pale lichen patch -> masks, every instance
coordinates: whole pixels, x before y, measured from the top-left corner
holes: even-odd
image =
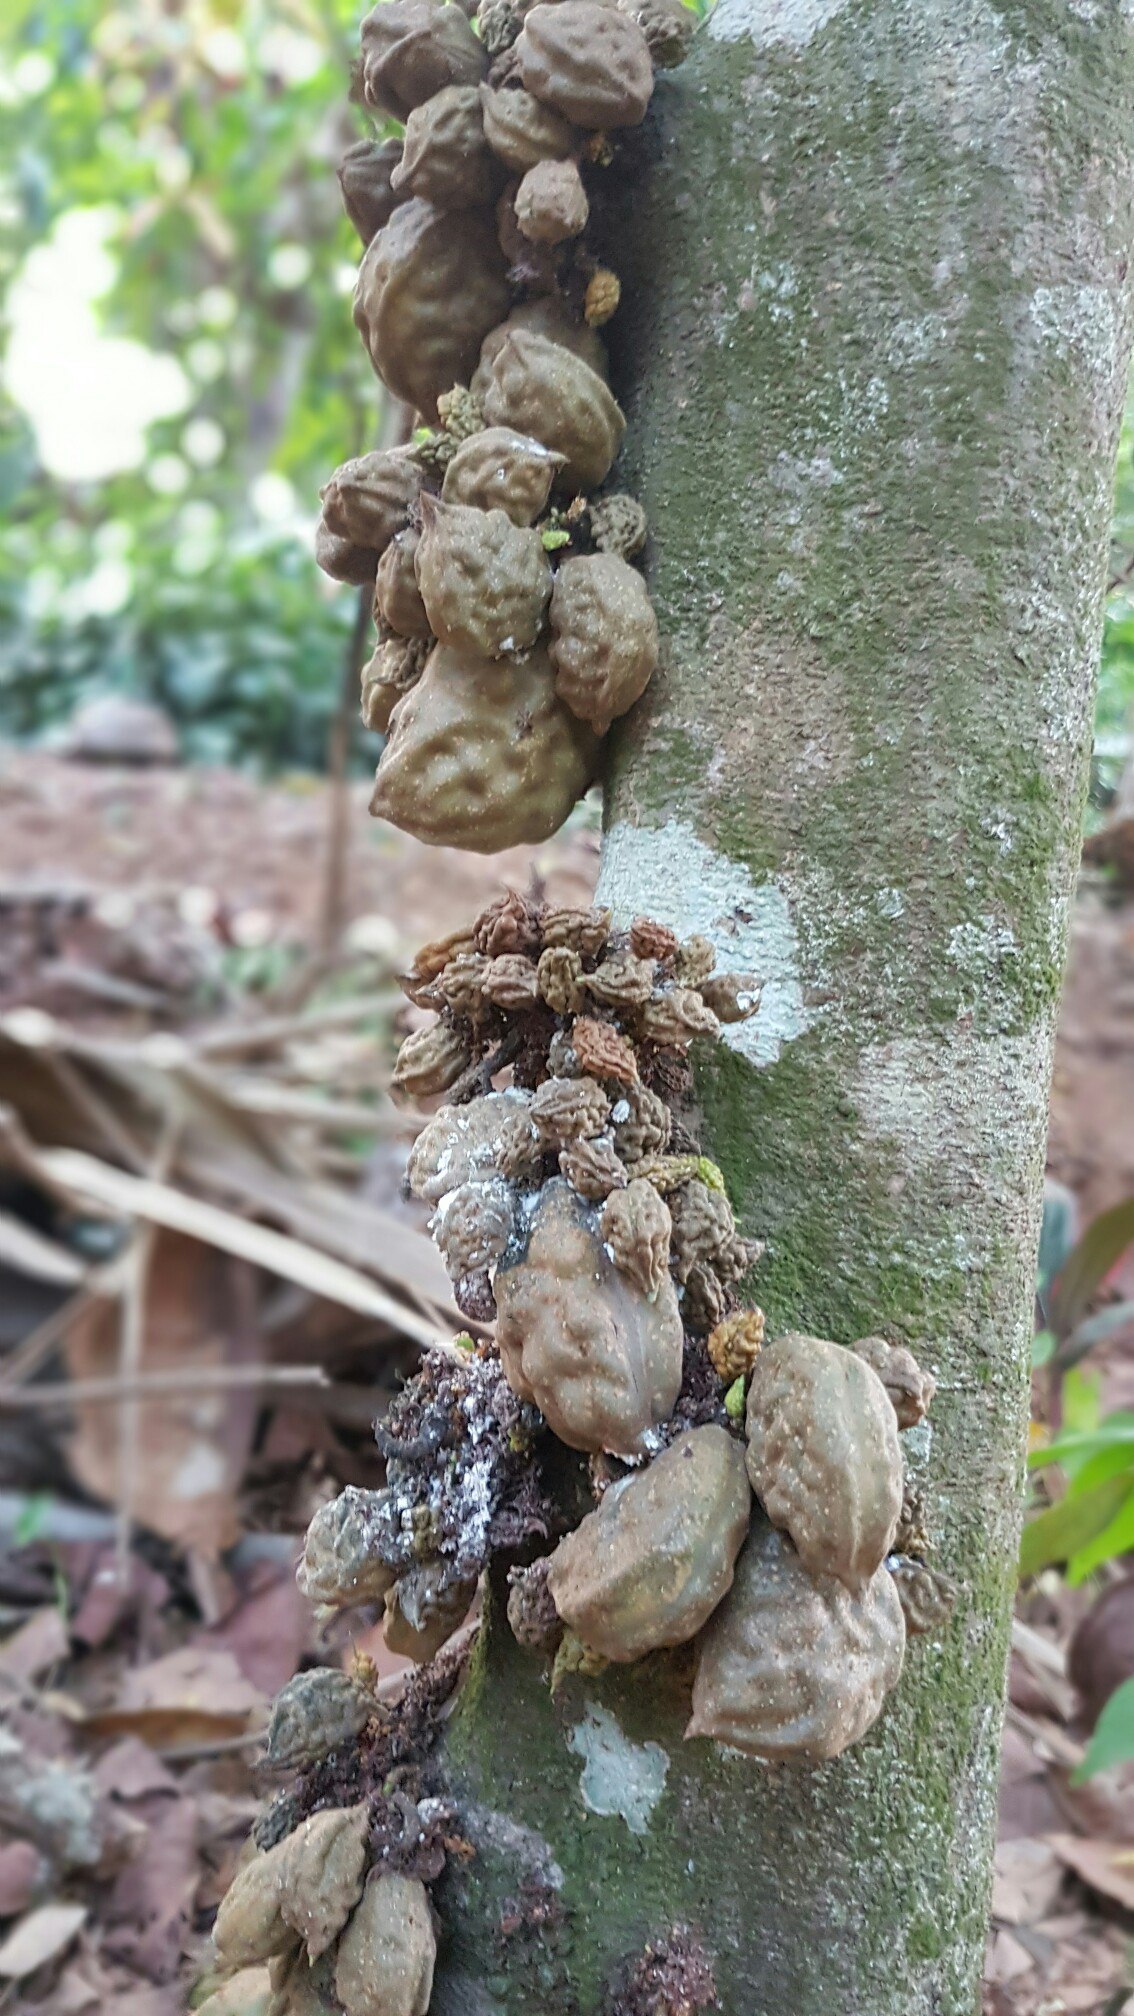
[[[719,0],[709,20],[709,33],[718,40],[737,42],[748,36],[758,48],[782,45],[801,51],[845,6],[848,0]]]
[[[632,1834],[645,1835],[650,1817],[663,1793],[669,1768],[669,1756],[657,1742],[635,1743],[626,1736],[614,1715],[602,1706],[592,1703],[583,1720],[571,1731],[570,1748],[585,1760],[579,1786],[585,1808],[600,1817],[622,1817]]]

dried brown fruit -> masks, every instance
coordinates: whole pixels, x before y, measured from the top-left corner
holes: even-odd
[[[613,1191],[623,1189],[628,1181],[626,1169],[619,1158],[609,1135],[575,1140],[562,1149],[559,1156],[559,1168],[564,1178],[580,1195],[593,1202],[601,1202]]]
[[[288,1843],[285,1838],[270,1850],[255,1857],[238,1870],[220,1904],[213,1930],[214,1945],[223,1965],[230,1968],[258,1965],[287,1950],[293,1942],[293,1933],[281,1913],[280,1884]]]
[[[412,110],[406,121],[403,157],[392,176],[392,187],[399,200],[411,194],[444,209],[462,209],[495,202],[504,174],[485,137],[479,87],[453,84],[442,89]]]
[[[516,1396],[539,1406],[553,1432],[571,1448],[629,1455],[640,1453],[646,1432],[669,1416],[681,1385],[682,1331],[674,1290],[667,1280],[652,1304],[614,1267],[601,1242],[597,1213],[558,1178],[540,1190],[524,1250],[508,1255],[496,1272],[497,1334],[505,1375]]]
[[[381,555],[393,538],[407,526],[421,491],[421,471],[409,455],[397,450],[375,452],[349,460],[337,468],[321,491],[323,522],[332,534]]]
[[[390,218],[397,201],[391,186],[391,178],[401,159],[402,145],[400,140],[392,139],[381,142],[362,140],[346,151],[337,170],[346,215],[366,245]]]
[[[555,1547],[547,1580],[559,1615],[587,1646],[613,1661],[630,1662],[652,1651],[686,1642],[704,1625],[732,1585],[735,1560],[747,1532],[751,1502],[740,1444],[722,1428],[710,1424],[682,1434],[645,1469],[608,1488],[597,1509]]]
[[[438,995],[455,1014],[476,1021],[482,1019],[484,1011],[483,979],[488,963],[481,953],[462,950],[447,962],[436,979],[435,986]]]
[[[733,1213],[727,1195],[698,1180],[684,1182],[672,1193],[673,1249],[675,1270],[679,1281],[685,1281],[692,1266],[700,1262],[712,1267],[725,1278],[733,1278],[720,1264],[732,1255],[737,1236]]]
[[[419,644],[405,638],[389,638],[380,643],[372,657],[363,667],[361,677],[361,717],[367,729],[385,735],[392,712],[397,703],[420,679],[424,663],[424,654]]]
[[[394,1577],[378,1551],[379,1535],[386,1526],[391,1503],[391,1493],[346,1486],[336,1498],[319,1508],[308,1526],[303,1557],[297,1568],[297,1581],[302,1593],[314,1604],[330,1608],[343,1608],[382,1600]]]
[[[751,1371],[763,1343],[765,1328],[764,1312],[756,1307],[736,1312],[717,1324],[708,1336],[707,1345],[709,1356],[719,1376],[728,1386]]]
[[[567,119],[588,130],[635,126],[643,119],[653,88],[653,68],[644,33],[628,16],[589,0],[561,0],[561,4],[536,6],[527,12],[516,46],[520,74],[524,87]]]
[[[424,841],[487,853],[546,839],[558,829],[591,780],[597,758],[597,740],[557,699],[548,655],[539,647],[520,659],[487,659],[437,646],[428,660],[422,677],[393,711],[388,744],[379,763],[371,811]]]
[[[375,582],[375,614],[398,635],[411,640],[424,641],[432,637],[431,626],[418,585],[415,562],[421,536],[416,529],[408,528],[395,536],[386,548],[378,564]]]
[[[911,1352],[878,1335],[855,1340],[850,1348],[877,1373],[889,1395],[900,1429],[908,1429],[917,1425],[929,1411],[936,1388],[936,1382],[931,1374],[922,1370]]]
[[[650,960],[661,964],[673,962],[679,943],[676,932],[648,917],[640,916],[633,920],[629,933],[630,951],[641,960]]]
[[[459,7],[436,0],[382,0],[361,25],[361,78],[366,105],[401,121],[433,95],[452,85],[476,86],[487,68],[486,53]]]
[[[557,284],[557,251],[551,245],[538,245],[522,231],[514,203],[520,186],[518,179],[507,183],[498,201],[495,211],[498,240],[507,263],[510,283],[527,291],[542,294],[551,293]]]
[[[391,1651],[424,1664],[428,1662],[464,1621],[476,1593],[476,1579],[455,1581],[448,1564],[429,1562],[401,1577],[387,1593],[384,1626],[385,1642]]]
[[[650,999],[654,981],[654,962],[641,959],[629,952],[615,952],[609,954],[586,978],[585,984],[589,993],[603,1006],[623,1011],[640,1006]]]
[[[702,934],[693,934],[679,945],[676,960],[676,975],[682,985],[700,990],[716,967],[716,951],[711,941]]]
[[[621,296],[621,283],[617,275],[611,269],[599,267],[591,276],[587,284],[584,297],[584,319],[589,328],[603,327],[613,316],[620,304]]]
[[[557,572],[550,610],[552,637],[550,656],[556,671],[556,688],[562,699],[601,734],[639,699],[656,669],[659,643],[657,621],[641,577],[628,563],[610,552],[566,559]]]
[[[562,465],[562,458],[531,437],[524,436],[509,428],[495,427],[480,430],[464,443],[447,466],[442,491],[443,502],[476,507],[485,513],[501,508],[516,526],[531,526],[546,507],[553,482]]]
[[[443,1196],[429,1226],[452,1281],[489,1270],[505,1251],[512,1233],[515,1215],[515,1194],[510,1184],[498,1177],[460,1185]]]
[[[686,59],[697,24],[697,15],[681,0],[620,0],[620,7],[641,27],[654,67],[661,69],[676,68]]]
[[[427,496],[422,499],[423,529],[417,555],[417,577],[429,623],[441,643],[452,650],[489,658],[529,650],[540,634],[551,591],[551,574],[539,532],[515,525],[503,510],[484,511],[468,506],[447,504]]]
[[[365,586],[373,581],[377,565],[377,555],[372,548],[359,546],[330,532],[325,523],[321,521],[316,529],[314,541],[314,558],[320,569],[332,579],[355,586]]]
[[[632,1045],[612,1024],[589,1017],[579,1016],[574,1022],[571,1034],[572,1045],[583,1072],[600,1080],[613,1080],[622,1085],[632,1084],[637,1079],[637,1059]]]
[[[515,327],[496,351],[484,397],[486,419],[490,425],[507,425],[539,439],[566,459],[560,480],[568,489],[590,489],[603,482],[620,447],[625,427],[624,415],[604,382],[592,368],[560,342]]]
[[[900,1601],[908,1636],[923,1635],[942,1630],[949,1622],[957,1600],[958,1586],[952,1578],[920,1561],[911,1559],[898,1560],[890,1572]]]
[[[411,982],[415,989],[426,987],[432,980],[436,979],[450,962],[461,954],[476,949],[473,928],[462,926],[449,933],[429,942],[416,953],[410,975],[406,975],[401,983],[411,999],[416,998],[406,983]]]
[[[696,1336],[707,1336],[724,1321],[727,1313],[727,1298],[724,1286],[714,1269],[696,1262],[689,1270],[681,1294],[681,1310],[685,1328]]]
[[[878,1717],[885,1694],[898,1683],[904,1656],[905,1625],[893,1579],[883,1568],[868,1582],[861,1597],[855,1597],[834,1577],[811,1578],[789,1541],[758,1517],[736,1563],[734,1585],[705,1630],[693,1692],[693,1711],[685,1735],[709,1737],[775,1763],[792,1759],[824,1760],[835,1756],[859,1739]]]
[[[676,1152],[666,1155],[647,1155],[634,1172],[652,1183],[662,1196],[671,1196],[686,1184],[699,1179],[701,1159],[695,1152]]]
[[[663,1153],[669,1141],[672,1127],[672,1115],[664,1100],[639,1083],[628,1086],[613,1112],[615,1144],[622,1159],[629,1165]],[[625,1115],[620,1115],[623,1105],[627,1108]]]
[[[476,11],[477,26],[483,43],[490,56],[500,58],[509,53],[522,25],[523,0],[482,0]],[[496,83],[490,68],[490,81]]]
[[[668,1207],[651,1184],[634,1177],[624,1189],[616,1191],[608,1197],[601,1215],[602,1235],[616,1266],[633,1281],[648,1300],[655,1300],[662,1286],[669,1283],[668,1267],[670,1248],[671,1218]]]
[[[714,1037],[719,1034],[720,1026],[715,1015],[692,987],[675,987],[656,993],[639,1013],[638,1026],[643,1038],[659,1047],[682,1051],[699,1035]]]
[[[386,1870],[371,1873],[362,1897],[340,1940],[335,1970],[335,1992],[347,2016],[428,2016],[436,1954],[436,1941],[427,1893],[422,1882]]]
[[[540,160],[524,174],[514,198],[515,215],[520,229],[527,238],[538,244],[555,246],[579,235],[585,228],[589,213],[589,204],[577,164],[572,160]]]
[[[315,1961],[330,1947],[362,1894],[367,1859],[369,1812],[366,1803],[350,1808],[330,1808],[308,1816],[287,1839],[280,1878],[280,1909],[285,1920],[303,1940],[309,1961]]]
[[[570,123],[523,89],[494,90],[488,85],[481,85],[481,100],[485,136],[494,153],[512,174],[522,176],[539,162],[564,159],[575,151],[582,137]]]
[[[736,973],[725,973],[711,976],[699,983],[697,990],[705,1004],[716,1016],[720,1024],[734,1024],[748,1019],[758,1011],[761,995],[761,983],[752,975]]]
[[[892,1547],[902,1505],[903,1464],[894,1413],[882,1382],[861,1357],[829,1341],[791,1333],[764,1346],[753,1370],[747,1403],[748,1465],[753,1486],[773,1524],[787,1531],[805,1568],[814,1576],[834,1575],[856,1594],[863,1590]]]
[[[399,205],[388,223],[371,241],[360,265],[353,314],[375,368],[394,395],[417,407],[429,422],[437,420],[437,397],[456,384],[467,384],[484,339],[507,309],[508,295],[504,261],[497,239],[490,210],[445,211],[416,198]],[[379,14],[419,0],[381,0]],[[447,4],[442,11],[457,14],[457,8]]]
[[[287,1954],[273,1959],[267,1968],[272,1992],[265,2016],[338,2016],[340,2006],[334,1992],[334,1952],[328,1952],[312,1965],[302,1946],[297,1944]],[[225,2016],[230,2016],[227,2004],[222,2005]]]
[[[507,890],[502,896],[493,900],[478,914],[473,927],[473,939],[478,951],[490,957],[511,953],[536,954],[541,941],[537,909],[516,890]]]
[[[531,1117],[531,1095],[515,1089],[484,1094],[462,1106],[442,1107],[427,1123],[415,1141],[408,1160],[407,1175],[412,1195],[437,1205],[444,1195],[462,1185],[500,1174],[519,1184],[532,1181],[538,1176],[542,1151]]]
[[[582,1077],[568,1079],[548,1078],[536,1089],[531,1106],[531,1117],[544,1143],[556,1151],[573,1140],[600,1134],[610,1115],[610,1102],[601,1086],[592,1079]]]
[[[431,1027],[413,1032],[401,1044],[392,1075],[392,1088],[395,1093],[414,1100],[435,1095],[453,1086],[470,1061],[470,1045],[466,1032],[439,1023]]]
[[[549,1557],[545,1556],[528,1566],[509,1570],[508,1622],[516,1640],[523,1648],[548,1656],[554,1656],[562,1639],[563,1627],[548,1586]]]
[[[537,985],[540,994],[556,1014],[571,1014],[583,1004],[583,993],[581,982],[583,971],[581,954],[568,946],[547,946],[540,955],[537,971]]]
[[[490,961],[483,978],[484,997],[506,1013],[520,1013],[535,1006],[537,999],[537,967],[531,959],[521,954],[508,953],[500,955]]]
[[[568,946],[580,952],[584,958],[595,958],[602,951],[611,930],[611,911],[597,907],[583,909],[560,905],[544,906],[539,916],[544,946]]]
[[[266,1735],[266,1761],[275,1769],[294,1768],[321,1758],[352,1742],[366,1725],[376,1706],[372,1694],[338,1668],[319,1667],[298,1673],[275,1697]]]
[[[572,315],[567,305],[556,295],[547,295],[522,304],[486,336],[481,347],[480,359],[472,380],[472,388],[483,396],[487,393],[496,357],[508,338],[517,331],[536,334],[558,344],[577,356],[605,382],[609,371],[605,345],[592,329]]]

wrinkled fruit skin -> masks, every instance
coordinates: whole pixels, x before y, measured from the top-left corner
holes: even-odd
[[[365,1804],[352,1808],[326,1809],[307,1817],[283,1844],[286,1850],[281,1878],[281,1909],[286,1922],[302,1937],[310,1960],[315,1962],[330,1946],[362,1894],[367,1858],[369,1815]]]
[[[411,458],[401,451],[376,451],[347,461],[334,471],[321,493],[324,524],[330,533],[381,556],[394,537],[406,527],[421,490],[421,472]]]
[[[490,658],[529,650],[540,635],[551,592],[551,573],[538,531],[514,524],[506,512],[438,502],[432,498],[423,503],[423,530],[416,558],[417,578],[429,623],[440,642],[455,651]]]
[[[463,444],[447,466],[441,494],[444,503],[473,506],[485,512],[502,509],[515,526],[530,527],[546,508],[554,480],[562,465],[562,458],[536,440],[504,427],[483,428]]]
[[[711,1424],[682,1434],[648,1468],[610,1487],[595,1510],[555,1548],[547,1580],[559,1615],[589,1648],[616,1662],[632,1661],[653,1650],[686,1642],[705,1624],[732,1584],[735,1560],[747,1532],[751,1501],[741,1446],[725,1429]]]
[[[481,85],[484,132],[489,145],[500,161],[511,173],[522,176],[540,161],[565,159],[581,144],[582,136],[570,123],[522,89],[493,90],[489,85]]]
[[[340,162],[338,174],[345,212],[365,246],[390,218],[397,200],[391,185],[392,176],[401,159],[402,145],[398,139],[378,142],[363,139],[349,149]]]
[[[557,245],[580,234],[586,226],[589,213],[588,199],[576,164],[572,161],[546,161],[538,163],[524,175],[515,196],[514,211],[520,231],[536,244]]]
[[[834,1577],[809,1577],[790,1542],[758,1517],[736,1564],[734,1586],[707,1626],[702,1643],[686,1737],[707,1736],[770,1762],[830,1759],[858,1740],[876,1720],[886,1694],[898,1683],[904,1658],[905,1628],[901,1605],[890,1574],[881,1568],[856,1598]]]
[[[590,0],[562,0],[562,4],[536,6],[528,12],[515,48],[523,87],[567,119],[589,130],[640,125],[653,91],[653,68],[644,33],[630,17]]]
[[[476,365],[483,339],[507,311],[509,297],[503,256],[498,243],[490,210],[443,211],[417,197],[398,206],[388,224],[371,240],[360,267],[354,300],[354,319],[366,343],[374,367],[394,395],[417,407],[427,421],[437,421],[437,398],[456,384],[466,384]]]
[[[573,316],[564,303],[554,297],[541,297],[519,306],[483,340],[478,364],[469,389],[483,400],[490,385],[495,361],[507,339],[515,333],[538,335],[575,355],[606,383],[608,374],[608,360],[605,346],[595,331]]]
[[[557,572],[550,610],[552,640],[548,651],[556,672],[556,690],[565,703],[600,735],[642,695],[657,665],[659,642],[657,621],[641,576],[626,561],[608,552],[565,560]]]
[[[375,579],[374,611],[399,637],[421,641],[428,640],[432,635],[429,619],[417,581],[416,560],[421,537],[415,529],[408,528],[396,535],[386,548],[379,562]]]
[[[348,2016],[427,2016],[437,1949],[427,1893],[422,1882],[390,1872],[373,1874],[340,1940],[335,1967],[335,1992]]]
[[[825,1340],[790,1334],[764,1345],[753,1368],[747,1403],[748,1467],[753,1488],[774,1525],[787,1530],[805,1567],[814,1575],[833,1575],[860,1595],[892,1547],[902,1507],[903,1464],[894,1411],[879,1377],[856,1354]]]
[[[474,86],[449,85],[408,115],[403,157],[392,177],[392,187],[399,200],[408,195],[420,197],[444,209],[464,209],[494,202],[503,180],[503,171],[485,139],[479,90]]]
[[[482,660],[439,646],[431,654],[422,677],[392,712],[388,743],[379,763],[371,811],[421,840],[486,853],[546,839],[558,829],[591,780],[597,758],[597,740],[557,699],[547,653],[538,647],[522,659]]]
[[[361,24],[361,74],[366,104],[404,122],[412,111],[449,85],[476,86],[487,69],[487,54],[458,5],[443,5],[440,0],[383,0]]]
[[[223,1964],[230,1967],[257,1965],[288,1949],[293,1933],[282,1915],[280,1901],[280,1888],[288,1844],[286,1839],[265,1853],[258,1855],[239,1869],[221,1902],[213,1928],[214,1945]]]
[[[673,1282],[666,1280],[651,1303],[614,1266],[602,1246],[596,1213],[559,1178],[545,1184],[531,1219],[527,1246],[506,1254],[495,1275],[499,1345],[507,1381],[519,1398],[535,1402],[560,1440],[576,1450],[632,1455],[640,1452],[645,1431],[669,1417],[681,1387],[683,1333]]]
[[[625,426],[625,417],[602,379],[582,359],[549,338],[521,329],[512,331],[495,354],[484,402],[485,417],[489,425],[506,425],[535,436],[566,459],[560,482],[567,489],[593,489],[605,480],[621,444]]]
[[[539,1171],[541,1150],[530,1115],[531,1095],[512,1087],[483,1095],[460,1106],[443,1106],[419,1133],[408,1158],[407,1175],[412,1195],[436,1206],[447,1195],[470,1183],[492,1181],[503,1159],[516,1180],[534,1181]]]

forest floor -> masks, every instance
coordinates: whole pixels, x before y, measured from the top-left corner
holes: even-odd
[[[394,1043],[409,1021],[392,979],[417,943],[463,921],[505,884],[585,902],[597,871],[598,835],[586,816],[548,846],[484,860],[423,849],[366,820],[364,785],[346,793],[346,860],[328,867],[329,791],[307,779],[265,787],[228,772],[90,767],[44,756],[0,752],[0,2009],[60,2016],[178,2016],[208,1963],[210,1922],[268,1784],[255,1756],[270,1697],[304,1663],[339,1661],[354,1643],[395,1671],[374,1622],[317,1630],[293,1583],[298,1539],[314,1508],[344,1483],[376,1484],[382,1471],[369,1429],[424,1338],[448,1320],[447,1284],[399,1181],[411,1127],[386,1097]],[[1021,1605],[1012,1664],[985,2016],[1134,2011],[1134,1784],[1111,1773],[1078,1788],[1069,1781],[1086,1732],[1065,1655],[1090,1595],[1047,1575]],[[1052,1110],[1051,1173],[1072,1192],[1082,1223],[1134,1191],[1134,907],[1085,886],[1078,908]],[[66,1841],[19,1835],[14,1810],[65,1779],[75,1811]],[[1107,1405],[1134,1405],[1134,1338],[1116,1336],[1100,1359]]]

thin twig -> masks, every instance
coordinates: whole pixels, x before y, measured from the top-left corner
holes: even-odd
[[[318,1010],[267,1019],[244,1025],[237,1024],[204,1031],[193,1040],[197,1053],[213,1058],[237,1057],[266,1048],[276,1048],[294,1038],[307,1038],[336,1027],[347,1027],[369,1019],[386,1003],[395,1001],[395,990],[391,988],[361,995],[351,1000],[334,1002]]]
[[[141,1374],[146,1328],[146,1304],[157,1229],[152,1222],[136,1220],[127,1263],[127,1278],[120,1311],[118,1374],[126,1390],[123,1395],[119,1418],[117,1516],[115,1556],[115,1572],[120,1588],[127,1588],[130,1578],[130,1551],[141,1418],[139,1395],[131,1387]],[[168,1175],[179,1130],[177,1123],[167,1121],[146,1173],[151,1180],[162,1181]]]
[[[326,1388],[330,1383],[322,1366],[269,1366],[237,1365],[179,1369],[161,1372],[139,1373],[127,1379],[110,1376],[17,1389],[7,1384],[0,1385],[0,1411],[16,1412],[119,1401],[128,1397],[179,1396],[257,1386]]]
[[[0,1394],[17,1388],[29,1379],[51,1355],[72,1325],[93,1301],[114,1299],[120,1290],[109,1287],[105,1272],[98,1286],[93,1280],[78,1290],[25,1337],[18,1348],[4,1364]]]

